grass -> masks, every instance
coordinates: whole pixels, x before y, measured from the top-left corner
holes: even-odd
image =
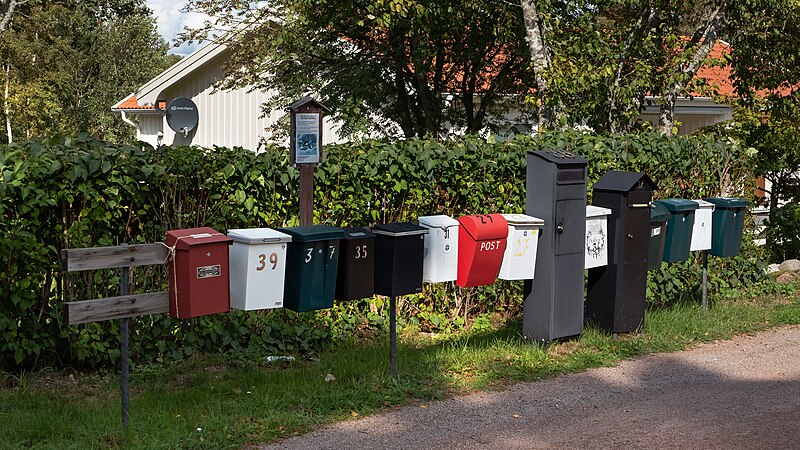
[[[800,324],[800,293],[789,290],[764,294],[739,293],[740,299],[719,299],[711,310],[703,313],[697,305],[682,305],[648,312],[643,333],[615,337],[591,328],[579,338],[542,347],[522,340],[519,322],[489,333],[457,335],[438,339],[404,338],[398,349],[399,379],[389,378],[387,341],[354,343],[320,355],[317,360],[270,364],[260,361],[245,361],[220,355],[200,356],[164,367],[133,367],[132,372],[131,422],[127,432],[120,429],[118,375],[71,376],[63,373],[44,372],[18,375],[0,375],[0,448],[237,448],[307,431],[319,425],[379,412],[384,409],[414,402],[423,402],[477,390],[498,389],[513,382],[535,380],[556,374],[615,364],[622,359],[654,352],[679,351],[700,342],[716,340],[787,324]],[[330,373],[336,380],[325,381]]]

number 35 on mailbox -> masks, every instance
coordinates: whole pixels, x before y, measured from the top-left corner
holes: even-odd
[[[459,232],[458,265],[458,273],[456,284],[462,287],[480,286],[494,283],[498,275],[500,269],[507,243],[508,225],[504,217],[499,214],[463,216],[458,219],[460,225]]]
[[[284,281],[286,269],[286,254],[287,246],[291,239],[290,235],[268,228],[256,228],[252,229],[233,229],[228,231],[228,237],[234,241],[230,251],[230,278],[231,308],[243,310],[257,310],[283,307]]]

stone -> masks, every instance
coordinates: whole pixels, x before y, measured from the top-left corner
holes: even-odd
[[[779,265],[779,270],[784,271],[800,272],[800,260],[796,259],[792,259],[785,261]]]
[[[777,272],[781,269],[779,269],[779,264],[772,264],[768,265],[766,272],[768,274]]]
[[[787,284],[796,282],[800,280],[800,274],[791,271],[789,272],[785,272],[780,275],[776,278],[777,283],[782,284]]]

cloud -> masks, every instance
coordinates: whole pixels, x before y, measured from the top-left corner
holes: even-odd
[[[178,34],[186,27],[199,27],[208,16],[196,13],[185,13],[180,10],[185,6],[185,2],[172,0],[147,0],[148,7],[152,10],[157,23],[158,30],[162,37],[172,46],[175,44],[175,40]],[[171,54],[176,54],[184,56],[197,49],[202,43],[195,43],[192,45],[184,44],[179,47],[172,47],[169,52]]]

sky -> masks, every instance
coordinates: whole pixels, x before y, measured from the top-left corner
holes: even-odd
[[[185,44],[177,48],[171,47],[174,45],[177,34],[186,26],[196,27],[201,25],[206,16],[195,13],[184,13],[179,10],[185,6],[185,0],[147,0],[147,5],[152,11],[157,21],[158,31],[162,36],[171,46],[170,54],[178,54],[184,56],[197,49],[199,44],[195,43],[192,47]]]

